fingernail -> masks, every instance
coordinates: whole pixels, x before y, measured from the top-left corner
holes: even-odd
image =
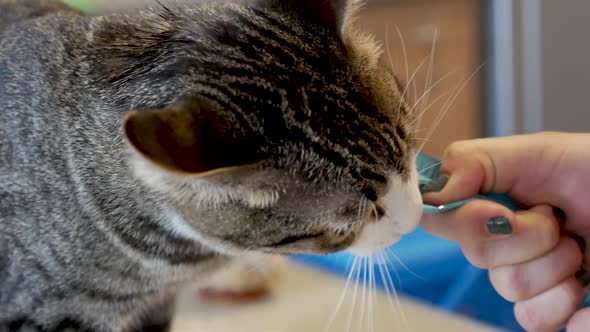
[[[504,217],[498,217],[490,219],[486,224],[486,228],[487,230],[490,234],[499,235],[505,235],[512,234],[513,230],[513,229],[508,218]]]
[[[449,177],[446,175],[439,175],[437,178],[428,183],[422,184],[420,186],[420,192],[423,193],[435,192],[439,192],[444,188],[448,181]]]

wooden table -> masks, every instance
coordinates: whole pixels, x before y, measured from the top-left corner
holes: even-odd
[[[334,311],[345,284],[344,280],[297,264],[287,263],[286,273],[275,285],[273,295],[267,300],[257,303],[238,306],[204,305],[197,300],[196,292],[186,292],[186,296],[181,300],[173,327],[173,332],[344,332],[382,332],[389,331],[432,332],[491,332],[499,330],[459,317],[441,312],[427,305],[405,298],[400,298],[400,307],[396,307],[393,299],[380,292],[374,298],[371,315],[366,301],[363,315],[364,321],[360,322],[359,318],[362,312],[362,293],[359,287],[355,310],[351,316],[353,293],[351,288],[334,322],[329,329],[324,329]],[[372,315],[374,324],[372,330],[369,326],[368,319]],[[403,322],[401,312],[405,313],[407,325]]]

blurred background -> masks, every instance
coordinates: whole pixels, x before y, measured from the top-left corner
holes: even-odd
[[[424,93],[429,92],[428,101],[416,108],[421,112],[427,106],[419,136],[426,138],[424,151],[439,156],[449,143],[457,140],[550,130],[571,131],[589,131],[590,113],[587,109],[590,83],[590,45],[587,35],[590,30],[590,2],[586,0],[487,0],[368,0],[358,23],[364,29],[374,33],[385,46],[384,61],[390,64],[401,78],[410,82],[410,99],[422,102]],[[486,273],[469,265],[456,245],[430,236],[419,229],[391,249],[403,264],[398,264],[393,278],[401,296],[402,309],[391,313],[389,299],[383,295],[384,281],[376,277],[376,287],[382,291],[375,301],[375,331],[491,331],[496,328],[511,331],[520,331],[512,312],[512,305],[500,299],[490,286]],[[241,308],[221,309],[200,306],[191,299],[180,310],[177,330],[204,331],[321,331],[343,288],[343,280],[350,267],[350,257],[344,253],[325,257],[294,257],[288,275],[270,302]],[[98,12],[115,11],[143,6],[151,0],[93,0]],[[330,330],[344,332],[345,326],[337,323]],[[406,323],[402,324],[402,310],[406,314]]]

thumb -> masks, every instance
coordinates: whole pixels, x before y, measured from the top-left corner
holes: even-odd
[[[506,193],[519,202],[527,205],[554,204],[561,199],[555,196],[561,191],[556,188],[559,182],[555,177],[554,171],[559,163],[566,147],[561,136],[567,134],[547,133],[472,140],[453,143],[447,149],[443,157],[440,172],[443,176],[448,176],[448,181],[442,190],[436,193],[428,193],[424,195],[424,201],[433,204],[442,204],[467,198],[481,192]]]

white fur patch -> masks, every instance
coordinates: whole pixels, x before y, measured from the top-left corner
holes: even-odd
[[[190,198],[196,206],[205,205],[209,205],[216,206],[232,200],[239,200],[241,195],[237,190],[230,190],[230,188],[212,183],[199,174],[186,174],[170,171],[154,163],[148,159],[136,153],[131,156],[131,164],[133,171],[139,179],[152,189],[165,194],[172,194],[178,197],[186,196]]]
[[[384,217],[377,221],[372,218],[364,225],[363,229],[353,245],[347,250],[357,256],[367,256],[381,251],[397,242],[403,234],[406,234],[414,230],[418,224],[422,214],[422,208],[423,204],[418,184],[418,174],[414,164],[408,182],[403,182],[399,175],[393,175],[390,180],[390,187],[388,192],[384,198],[378,202],[385,208],[386,212]]]
[[[170,189],[165,185],[167,182],[166,175],[170,176],[170,172],[166,172],[163,168],[156,165],[156,164],[144,157],[135,150],[130,148],[132,150],[130,154],[130,162],[133,171],[137,176],[140,179],[147,185],[152,188],[161,192],[165,192]]]
[[[204,238],[192,227],[177,213],[171,210],[167,214],[167,223],[165,223],[165,226],[176,235],[188,240],[190,240],[201,243]]]
[[[243,254],[244,250],[233,247],[229,244],[218,240],[203,236],[198,230],[193,227],[178,213],[171,210],[167,212],[168,222],[167,227],[177,235],[204,245],[222,254],[230,256],[235,256]]]
[[[256,208],[266,208],[271,206],[279,200],[280,196],[279,192],[270,190],[266,191],[260,190],[253,190],[241,187],[232,189],[226,186],[217,185],[208,181],[206,176],[202,176],[198,174],[185,174],[173,172],[163,168],[137,153],[132,153],[131,163],[134,173],[147,185],[153,189],[163,193],[173,193],[176,195],[183,195],[180,191],[179,185],[189,185],[191,192],[187,193],[195,203],[198,206],[202,204],[217,205],[233,200],[240,200],[249,207]]]
[[[278,191],[273,191],[251,190],[240,188],[241,199],[244,203],[250,207],[255,208],[266,208],[271,206],[278,201],[280,196]]]
[[[349,0],[347,2],[343,17],[341,18],[342,22],[340,22],[341,30],[341,35],[346,39],[347,30],[354,22],[362,8],[365,4],[365,0]]]

